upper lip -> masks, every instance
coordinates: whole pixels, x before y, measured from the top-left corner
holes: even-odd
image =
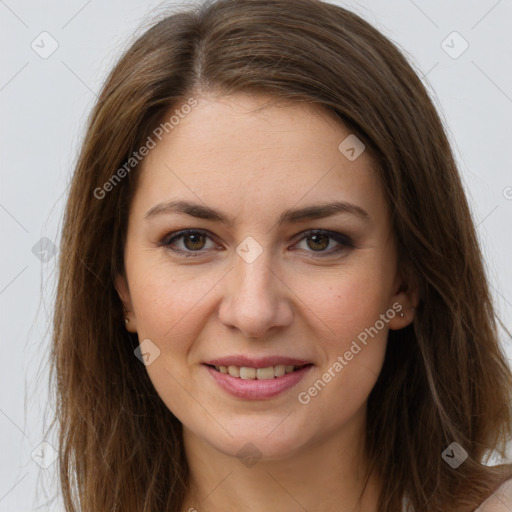
[[[278,365],[289,365],[300,366],[308,364],[311,364],[311,361],[283,356],[269,356],[253,358],[242,355],[238,356],[234,355],[232,356],[228,356],[207,361],[204,364],[215,366],[231,366],[255,368],[265,368]]]

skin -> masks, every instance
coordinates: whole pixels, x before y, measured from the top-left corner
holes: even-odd
[[[350,132],[319,107],[296,103],[280,105],[269,104],[270,96],[241,94],[221,97],[195,96],[199,103],[146,157],[130,210],[125,255],[125,274],[117,277],[116,286],[127,311],[128,329],[157,346],[161,353],[146,369],[161,399],[183,424],[185,448],[191,472],[191,487],[182,511],[216,512],[235,509],[253,511],[377,511],[379,482],[371,477],[357,506],[368,462],[363,451],[367,399],[383,365],[388,329],[401,329],[411,322],[418,294],[400,278],[389,212],[368,151],[350,162],[337,148]],[[302,382],[273,399],[245,400],[230,396],[217,385],[202,363],[215,357],[238,355],[286,355],[311,361],[314,366]],[[397,313],[306,406],[298,401],[298,393],[306,391],[346,351],[361,332],[373,325],[396,301],[403,306],[404,318]],[[279,225],[276,220],[284,210],[333,201],[347,201],[367,211],[367,221],[347,212],[324,218]],[[144,218],[149,210],[172,199],[183,199],[218,209],[234,221],[232,226],[169,211]],[[173,247],[201,255],[188,258],[159,243],[169,234],[183,229],[204,229],[210,238],[177,239]],[[310,229],[323,229],[345,234],[353,240],[353,247],[345,246],[330,238],[315,241],[301,234]],[[252,235],[264,252],[249,264],[235,250],[246,237]],[[236,453],[249,442],[255,446],[261,459],[251,467],[244,465]]]

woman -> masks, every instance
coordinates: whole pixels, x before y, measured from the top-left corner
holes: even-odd
[[[512,466],[483,464],[494,450],[502,454],[512,431],[510,400],[512,376],[499,345],[495,316],[470,212],[443,126],[419,78],[393,44],[359,17],[339,7],[315,0],[221,0],[168,16],[140,36],[110,74],[92,114],[74,175],[65,216],[56,311],[53,359],[57,386],[61,480],[67,511],[124,511],[317,510],[378,512],[502,510],[509,493]]]

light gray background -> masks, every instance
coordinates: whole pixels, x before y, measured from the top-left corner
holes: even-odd
[[[54,494],[57,463],[44,470],[30,456],[43,439],[47,398],[47,372],[48,334],[55,280],[56,257],[43,264],[31,249],[45,236],[58,246],[58,234],[64,199],[86,119],[101,84],[122,49],[145,22],[167,10],[171,3],[129,0],[16,1],[0,0],[1,72],[0,76],[1,162],[0,219],[2,234],[0,289],[1,332],[0,409],[0,511],[62,510],[57,503],[46,506],[44,488]],[[498,308],[507,328],[512,330],[512,239],[510,225],[512,214],[511,130],[512,106],[512,0],[477,0],[428,1],[424,0],[338,2],[363,16],[399,45],[427,83],[449,131],[471,203]],[[50,49],[50,39],[41,40],[44,30],[58,43],[58,49],[45,60],[31,48],[31,44]],[[454,35],[443,41],[456,30],[470,46],[459,58],[451,58],[463,48],[463,40]],[[511,343],[503,340],[508,356],[512,355]]]

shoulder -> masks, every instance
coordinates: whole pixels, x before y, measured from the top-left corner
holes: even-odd
[[[512,479],[509,479],[502,484],[498,489],[475,510],[475,512],[512,512]]]

